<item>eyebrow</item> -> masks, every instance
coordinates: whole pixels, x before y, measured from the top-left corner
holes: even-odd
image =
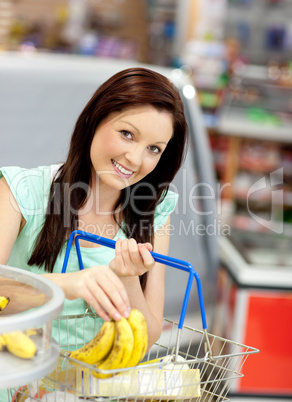
[[[128,124],[134,128],[137,132],[140,136],[141,134],[138,128],[131,123],[125,120],[123,120],[125,121],[121,120],[122,123],[124,123]]]
[[[126,123],[133,127],[140,136],[141,134],[138,128],[131,123],[130,122],[121,120],[122,123]],[[161,141],[157,142],[154,143],[158,144],[163,144],[167,145],[167,142]]]

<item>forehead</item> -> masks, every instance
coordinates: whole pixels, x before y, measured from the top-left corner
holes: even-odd
[[[138,105],[140,106],[135,106],[126,108],[120,111],[115,112],[111,113],[108,117],[108,120],[115,121],[122,120],[126,120],[126,118],[133,119],[152,114],[153,118],[156,114],[156,116],[162,115],[160,116],[166,116],[170,117],[172,122],[172,114],[165,110],[161,110],[161,111],[155,108],[154,106],[150,105]]]

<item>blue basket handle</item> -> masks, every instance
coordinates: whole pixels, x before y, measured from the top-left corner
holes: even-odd
[[[185,317],[190,295],[193,279],[195,276],[198,294],[203,330],[207,329],[206,317],[203,299],[202,289],[200,277],[191,264],[185,261],[177,259],[153,252],[150,252],[156,262],[188,272],[189,274],[185,295],[179,321],[178,328],[182,329]],[[66,250],[62,269],[61,273],[66,273],[70,253],[73,241],[75,236],[75,243],[77,254],[80,270],[84,269],[81,253],[79,242],[80,239],[96,243],[110,248],[115,249],[115,241],[83,231],[76,230],[71,233],[69,238]]]

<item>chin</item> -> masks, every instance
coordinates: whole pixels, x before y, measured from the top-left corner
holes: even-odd
[[[106,184],[113,190],[121,191],[133,184],[132,182],[127,182],[127,183],[122,179],[116,179],[118,180],[114,180],[109,183],[104,183]]]

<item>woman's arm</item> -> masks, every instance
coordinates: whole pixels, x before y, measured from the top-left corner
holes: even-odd
[[[124,284],[128,294],[132,308],[136,308],[143,312],[147,322],[148,328],[148,344],[149,348],[159,337],[162,329],[164,302],[164,284],[165,269],[164,265],[155,262],[152,257],[149,251],[152,248],[147,245],[136,245],[136,250],[133,239],[117,242],[116,247],[116,258],[109,264],[110,268],[114,270],[121,279]],[[155,237],[155,242],[154,251],[161,254],[167,255],[169,246],[169,237],[168,230],[170,222],[170,216],[164,226],[160,228]],[[148,271],[148,276],[146,288],[143,292],[140,285],[139,275]],[[124,249],[118,249],[118,258],[117,255],[117,249],[120,245],[124,245]],[[124,257],[122,262],[120,255]],[[128,244],[128,250],[125,248]],[[137,251],[139,255],[137,259]]]
[[[108,266],[102,265],[81,270],[71,273],[54,273],[43,274],[43,276],[51,280],[63,289],[66,299],[73,300],[80,297],[84,299],[97,313],[100,317],[107,321],[111,319],[118,320],[123,316],[128,318],[130,310],[130,302],[125,287],[122,282],[114,272],[110,270]]]
[[[106,266],[100,266],[72,273],[61,274],[53,273],[44,274],[43,276],[51,280],[57,284],[63,289],[66,298],[72,300],[81,297],[89,303],[104,320],[110,320],[109,316],[117,320],[124,316],[128,316],[130,307],[129,299],[124,286],[119,278]],[[26,222],[20,211],[19,207],[5,179],[1,177],[0,182],[0,264],[7,265],[13,246],[21,230],[25,226]]]
[[[0,264],[6,265],[7,264],[15,241],[25,223],[25,220],[22,215],[20,211],[17,203],[4,177],[0,178]]]

